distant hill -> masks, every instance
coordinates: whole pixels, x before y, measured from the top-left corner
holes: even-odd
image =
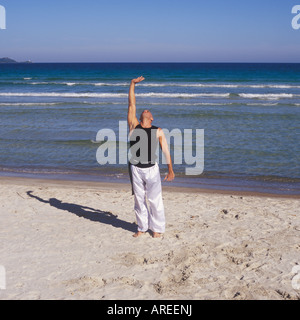
[[[2,58],[0,58],[0,63],[32,63],[29,59],[29,61],[22,62],[18,62],[13,59],[6,57]]]
[[[16,63],[18,62],[14,60],[7,57],[3,58],[0,58],[0,63]]]

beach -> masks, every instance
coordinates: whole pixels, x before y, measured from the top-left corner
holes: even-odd
[[[0,300],[97,300],[97,316],[130,315],[136,318],[143,314],[192,316],[208,300],[300,300],[300,6],[290,1],[242,1],[151,1],[99,1],[54,3],[2,0],[0,7],[1,54],[0,59]],[[229,314],[242,314],[231,308]],[[209,306],[210,317],[214,310]]]
[[[300,64],[236,63],[34,63],[30,64],[6,64],[1,66],[0,93],[0,299],[20,300],[27,299],[161,300],[264,299],[299,299],[300,227],[299,128]],[[124,162],[122,151],[129,149],[126,126],[128,95],[130,80],[142,74],[146,79],[136,87],[137,114],[148,108],[154,116],[153,124],[170,132],[170,149],[176,177],[172,183],[162,183],[166,218],[166,231],[162,238],[154,239],[149,232],[135,240],[132,236],[137,229],[135,222],[134,202],[129,181],[126,153]],[[109,160],[103,152],[99,162],[98,152],[104,143],[98,133],[103,130],[114,138],[109,141],[115,156]],[[158,156],[162,178],[166,173],[166,166]],[[189,175],[187,169],[196,168],[201,170]],[[196,136],[201,131],[201,140]]]
[[[190,188],[163,187],[163,196],[166,213],[166,232],[161,238],[155,239],[148,233],[136,239],[131,236],[136,230],[130,184],[20,178],[14,177],[0,177],[0,264],[6,270],[6,288],[0,290],[0,300],[44,299],[143,300],[155,299],[197,300],[272,299],[300,299],[299,282],[293,268],[300,264],[300,218],[299,214],[300,202],[299,196],[275,195],[225,190],[221,191]]]

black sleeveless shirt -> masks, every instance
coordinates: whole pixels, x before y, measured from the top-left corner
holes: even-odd
[[[131,157],[130,162],[131,164],[141,168],[148,168],[154,166],[156,162],[157,157],[156,152],[158,146],[157,131],[158,127],[154,126],[150,128],[143,128],[140,124],[135,127],[130,137],[130,141]]]

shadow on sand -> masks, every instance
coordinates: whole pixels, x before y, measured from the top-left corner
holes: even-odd
[[[28,196],[37,200],[41,202],[46,203],[58,209],[67,211],[81,217],[88,219],[92,221],[99,222],[105,224],[111,225],[116,228],[121,228],[128,231],[132,232],[136,232],[137,227],[134,223],[130,223],[125,221],[118,218],[118,216],[114,215],[110,212],[100,210],[76,204],[70,203],[65,203],[55,198],[51,198],[48,200],[43,199],[37,196],[32,194],[34,191],[27,191]]]

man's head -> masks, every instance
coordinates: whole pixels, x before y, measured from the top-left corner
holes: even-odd
[[[150,111],[148,110],[144,110],[141,115],[140,117],[140,121],[144,123],[147,122],[147,123],[149,122],[151,124],[153,120],[153,117]]]

